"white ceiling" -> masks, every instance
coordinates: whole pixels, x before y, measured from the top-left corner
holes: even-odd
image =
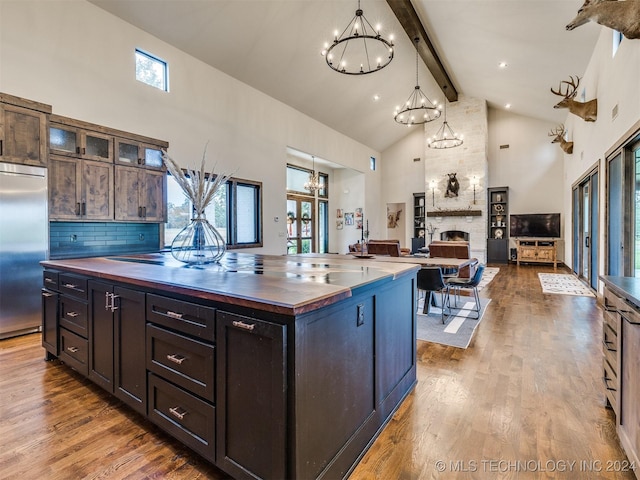
[[[341,75],[329,69],[320,53],[325,41],[331,40],[334,30],[343,30],[354,15],[358,0],[88,0],[100,7],[222,71],[376,150],[382,151],[407,134],[408,128],[393,121],[394,108],[405,101],[415,86],[415,48],[384,0],[361,0],[363,13],[373,25],[381,23],[383,36],[394,33],[395,56],[390,65],[378,72],[362,76]],[[462,95],[486,99],[491,107],[502,108],[509,102],[514,113],[559,123],[566,117],[566,111],[554,110],[553,106],[559,99],[548,91],[570,75],[583,75],[602,27],[590,23],[568,33],[564,27],[575,15],[581,4],[580,0],[411,0],[455,86]],[[442,100],[444,96],[424,65],[420,61],[419,85],[431,99]],[[464,125],[455,125],[456,132],[464,133]],[[497,68],[500,61],[509,63],[506,69]]]

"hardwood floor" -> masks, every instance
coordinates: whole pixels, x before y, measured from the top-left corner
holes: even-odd
[[[492,299],[470,347],[465,350],[418,342],[418,385],[357,466],[350,479],[518,479],[543,478],[590,479],[634,479],[633,473],[621,471],[613,461],[627,459],[618,444],[612,412],[606,408],[602,380],[602,313],[593,298],[542,294],[536,273],[554,271],[546,266],[505,266],[480,296]],[[45,480],[92,478],[122,478],[221,479],[227,476],[108,395],[98,387],[58,362],[45,362],[39,334],[0,341],[0,479]]]

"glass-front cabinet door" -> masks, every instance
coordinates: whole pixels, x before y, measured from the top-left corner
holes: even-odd
[[[116,139],[116,162],[124,164],[144,166],[149,168],[162,169],[163,165],[162,154],[161,149],[155,146],[124,139]]]
[[[65,125],[53,124],[50,128],[50,152],[55,154],[99,161],[112,162],[113,156],[113,137],[109,135],[88,131]]]

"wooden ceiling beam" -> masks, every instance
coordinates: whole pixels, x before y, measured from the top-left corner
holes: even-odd
[[[412,42],[419,37],[418,49],[418,53],[445,95],[450,102],[455,102],[458,98],[458,93],[442,63],[421,21],[410,0],[387,0],[388,4]]]

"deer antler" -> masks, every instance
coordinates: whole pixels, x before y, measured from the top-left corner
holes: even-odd
[[[561,81],[557,92],[551,88],[551,92],[556,95],[561,96],[565,98],[571,98],[576,95],[579,84],[580,78],[576,76],[576,79],[574,80],[573,76],[570,76],[570,81]],[[562,93],[562,83],[567,85],[566,93]]]
[[[549,131],[551,132],[547,135],[551,137],[556,137],[558,136],[563,137],[565,133],[565,129],[563,124],[560,124],[555,130]]]

